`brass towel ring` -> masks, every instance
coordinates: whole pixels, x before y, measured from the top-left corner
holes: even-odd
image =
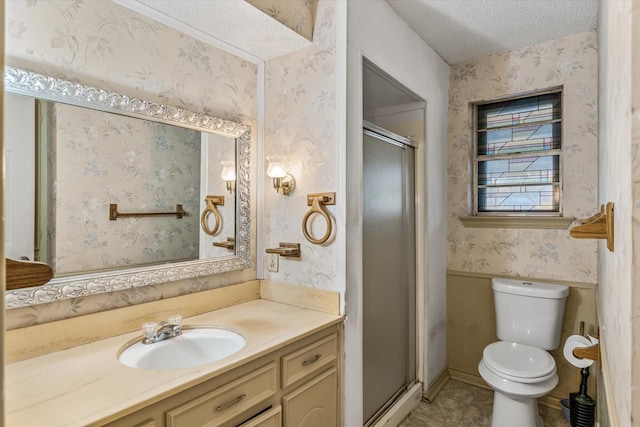
[[[329,193],[325,194],[308,194],[308,205],[311,204],[311,209],[304,215],[302,222],[302,230],[305,237],[308,241],[314,244],[323,244],[328,240],[332,232],[332,221],[325,207],[326,204],[335,204],[335,193]],[[309,231],[309,226],[308,221],[312,214],[319,214],[325,219],[327,226],[326,232],[322,237],[317,239],[313,237]]]
[[[224,206],[224,196],[208,196],[205,198],[206,206],[201,215],[201,226],[204,232],[209,235],[215,235],[220,229],[222,223],[222,219],[221,215],[217,209],[217,205]],[[208,222],[208,216],[213,212],[215,219],[215,225],[213,229],[209,229]]]

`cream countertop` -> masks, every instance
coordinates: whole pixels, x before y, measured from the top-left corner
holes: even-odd
[[[125,367],[118,362],[117,354],[126,343],[140,336],[140,332],[129,333],[7,365],[5,369],[5,409],[7,425],[12,427],[63,426],[83,426],[111,421],[232,369],[342,320],[342,316],[259,299],[183,319],[184,325],[208,325],[221,326],[242,334],[248,343],[238,353],[215,362],[190,368],[161,371],[148,371]]]

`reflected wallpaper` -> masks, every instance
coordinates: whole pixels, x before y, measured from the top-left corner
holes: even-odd
[[[55,201],[52,260],[50,262],[56,274],[198,258],[200,178],[200,132],[163,124],[61,104],[55,104],[55,146],[51,157],[55,183],[52,197]],[[172,212],[179,203],[187,214],[179,219],[173,216],[109,219],[109,206],[112,202],[118,204],[118,212]]]

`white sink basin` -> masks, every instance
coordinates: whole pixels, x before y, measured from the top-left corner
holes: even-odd
[[[136,343],[123,350],[118,357],[120,363],[130,367],[149,370],[167,370],[191,367],[216,361],[234,354],[244,347],[246,341],[241,335],[221,328],[198,328],[194,329],[184,329],[181,335],[151,344]]]

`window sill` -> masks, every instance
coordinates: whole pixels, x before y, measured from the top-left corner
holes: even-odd
[[[507,216],[460,216],[459,218],[465,228],[504,228],[527,229],[567,229],[571,223],[576,219],[572,217],[556,217],[552,216],[546,217],[529,217]]]

